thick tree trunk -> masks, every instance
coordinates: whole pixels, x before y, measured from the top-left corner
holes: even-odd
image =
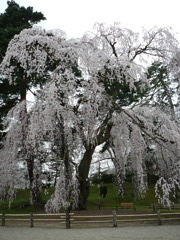
[[[86,206],[87,200],[89,195],[90,185],[88,178],[88,176],[90,168],[92,157],[93,154],[95,149],[95,146],[89,146],[86,150],[82,160],[79,166],[78,171],[79,183],[80,187],[79,202],[79,210],[86,210]]]
[[[37,205],[41,204],[42,203],[42,199],[41,199],[39,186],[38,179],[39,179],[38,176],[34,176],[34,163],[32,155],[27,161],[27,166],[29,178],[30,192],[30,204],[34,206]]]
[[[41,205],[42,203],[42,199],[40,195],[40,192],[39,185],[37,185],[33,183],[31,187],[30,185],[30,204],[33,206]]]
[[[79,185],[80,192],[79,199],[79,204],[78,209],[81,210],[87,210],[87,205],[86,207],[88,197],[89,195],[90,189],[90,185],[88,180],[80,180],[79,183],[80,187]]]
[[[96,140],[93,141],[86,146],[86,150],[80,164],[78,169],[80,189],[79,202],[79,209],[81,210],[85,210],[88,197],[89,196],[90,186],[88,178],[90,167],[92,159],[92,156],[94,152],[96,147],[104,142],[109,139],[111,130],[112,128],[112,122],[109,122],[109,119],[110,121],[112,115],[112,111],[110,110],[106,117],[97,131]]]

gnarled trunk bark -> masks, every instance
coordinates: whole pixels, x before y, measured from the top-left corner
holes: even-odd
[[[86,150],[82,160],[79,166],[78,170],[79,186],[80,184],[79,190],[80,188],[79,201],[79,210],[86,210],[86,205],[89,194],[90,188],[90,184],[88,178],[91,163],[93,152],[94,154],[95,146],[89,146]]]
[[[33,206],[41,205],[42,203],[42,199],[40,195],[40,190],[39,185],[37,185],[33,183],[34,184],[30,184],[33,186],[30,186],[30,204]]]
[[[42,202],[42,200],[40,194],[40,189],[39,185],[38,180],[39,179],[37,175],[35,177],[34,174],[34,163],[33,156],[30,156],[28,160],[26,160],[27,162],[27,168],[29,177],[30,193],[30,204],[34,206],[37,205],[41,204]]]
[[[86,144],[86,149],[83,157],[80,163],[78,170],[79,183],[80,187],[79,202],[79,210],[84,210],[86,209],[86,205],[89,194],[90,188],[90,184],[88,178],[90,167],[92,159],[92,156],[94,152],[96,147],[104,142],[109,139],[111,130],[113,125],[112,122],[108,121],[111,119],[112,115],[112,111],[110,110],[106,117],[99,128],[98,127],[97,132],[96,139],[87,145]]]

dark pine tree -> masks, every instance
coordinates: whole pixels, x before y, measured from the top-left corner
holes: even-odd
[[[12,1],[7,1],[7,7],[4,13],[0,14],[0,63],[1,63],[5,55],[9,42],[13,38],[15,34],[19,34],[23,29],[31,28],[35,24],[41,21],[46,19],[42,13],[34,11],[32,7],[27,7],[27,8],[19,6],[15,1],[11,0]],[[21,82],[15,85],[9,85],[8,79],[4,79],[0,74],[0,142],[4,135],[1,131],[3,128],[3,119],[11,108],[16,105],[17,102],[23,100],[24,96],[23,95],[24,90]]]

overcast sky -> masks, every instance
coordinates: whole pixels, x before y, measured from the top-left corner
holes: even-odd
[[[47,30],[52,29],[60,29],[66,32],[68,37],[80,37],[87,31],[91,30],[95,22],[108,22],[106,23],[120,22],[123,26],[139,32],[143,26],[148,29],[156,25],[157,26],[168,26],[173,28],[174,33],[180,33],[180,0],[15,0],[21,6],[32,6],[35,11],[41,11],[48,20],[42,22],[40,25]],[[0,0],[0,13],[3,13],[7,5],[7,0]]]

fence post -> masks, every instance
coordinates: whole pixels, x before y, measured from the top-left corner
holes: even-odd
[[[34,226],[33,221],[33,213],[31,213],[30,216],[30,227],[32,228]]]
[[[161,225],[161,220],[160,211],[161,210],[157,209],[157,215],[158,221],[158,225]]]
[[[5,226],[5,213],[3,213],[2,216],[2,226]]]
[[[67,207],[65,211],[66,215],[66,229],[70,229],[71,228],[70,223],[70,208]]]
[[[113,227],[117,227],[117,218],[116,211],[114,210],[112,211],[113,215]]]

